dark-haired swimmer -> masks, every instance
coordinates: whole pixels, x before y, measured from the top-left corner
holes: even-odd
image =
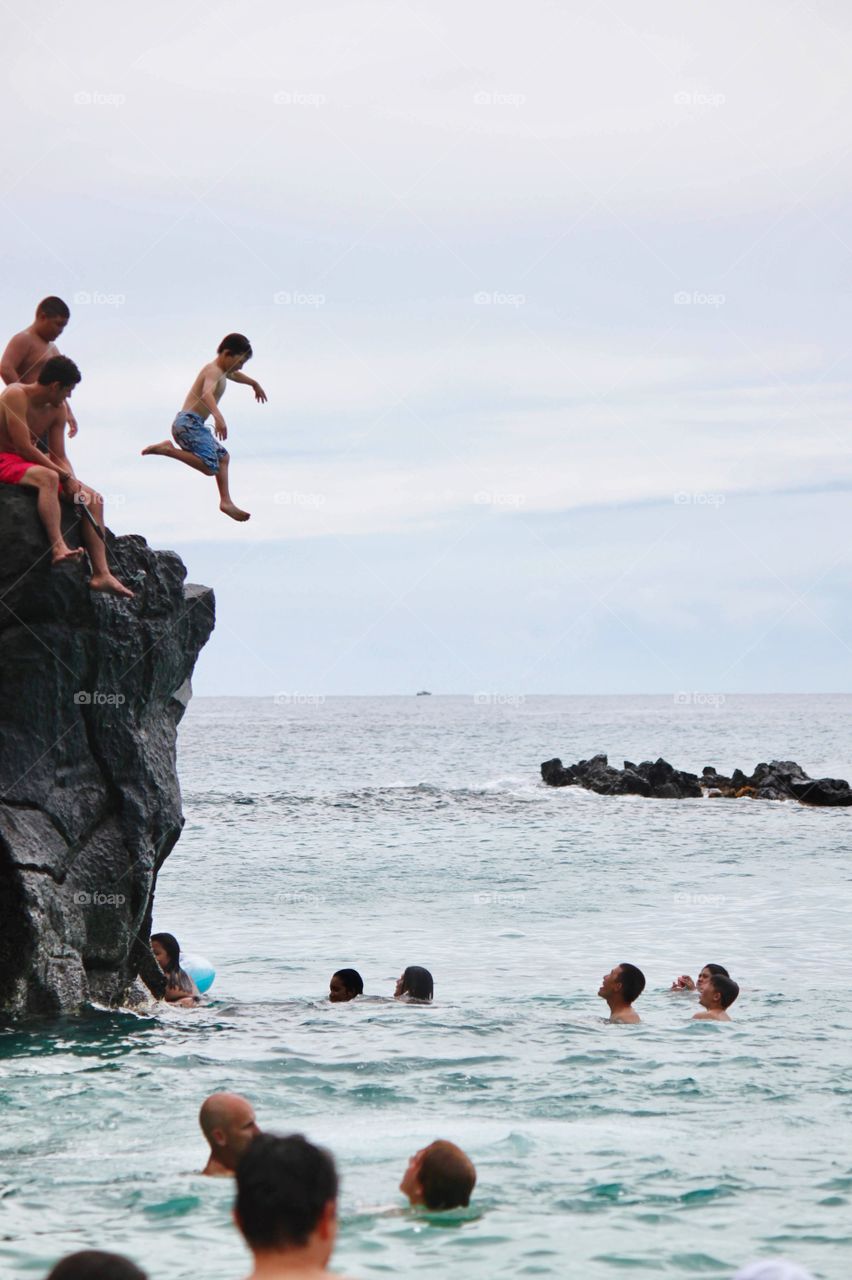
[[[200,995],[193,978],[180,967],[180,947],[175,937],[168,933],[151,934],[150,944],[153,954],[165,976],[167,983],[164,998],[168,1003],[173,1003],[183,1007],[190,1007],[200,1004]]]
[[[251,1142],[236,1171],[237,1194],[233,1212],[235,1222],[253,1255],[254,1266],[249,1280],[322,1280],[330,1275],[329,1267],[338,1229],[337,1214],[338,1181],[334,1160],[328,1152],[311,1144],[301,1135],[279,1136],[263,1133]]]
[[[727,969],[721,965],[713,963],[708,963],[701,969],[695,983],[689,975],[682,975],[674,981],[670,989],[673,992],[692,992],[697,990],[700,994],[710,976],[714,974],[718,974],[726,977],[730,976]]]
[[[731,1021],[727,1011],[737,998],[739,994],[739,985],[727,975],[713,974],[705,984],[700,996],[700,1003],[704,1011],[692,1015],[694,1020],[706,1020]]]
[[[363,994],[363,981],[360,974],[355,970],[348,967],[335,972],[330,980],[329,989],[329,1002],[347,1002]]]
[[[55,1264],[45,1280],[147,1280],[145,1273],[127,1258],[113,1253],[96,1250],[83,1250],[66,1256]]]
[[[611,970],[603,979],[597,995],[606,1000],[610,1008],[610,1023],[638,1023],[642,1020],[631,1006],[645,988],[645,977],[641,970],[629,963],[621,963]]]
[[[434,986],[432,975],[427,969],[416,965],[407,967],[397,981],[393,998],[421,1002],[430,1002],[433,997]]]

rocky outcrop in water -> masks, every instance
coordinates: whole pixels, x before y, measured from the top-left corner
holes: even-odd
[[[662,758],[637,764],[625,760],[623,770],[609,765],[606,755],[601,754],[565,767],[558,758],[541,763],[541,774],[544,782],[552,786],[577,785],[604,795],[632,794],[653,798],[699,798],[703,796],[737,798],[746,796],[758,799],[783,800],[794,799],[802,803],[818,806],[852,806],[852,789],[845,780],[827,778],[811,779],[796,762],[780,761],[758,764],[750,776],[737,768],[730,777],[719,773],[713,766],[706,766],[699,775],[677,770]]]
[[[162,993],[162,978],[148,947],[156,875],[178,838],[184,821],[175,764],[176,729],[191,695],[190,679],[197,656],[214,627],[214,597],[209,587],[184,585],[185,567],[176,553],[152,551],[141,536],[107,537],[110,566],[137,595],[131,602],[90,592],[82,565],[51,567],[48,547],[31,493],[0,485],[0,833],[0,1013],[68,1012],[91,1000],[114,1006],[126,998],[138,974],[154,994]],[[80,546],[78,513],[70,506],[63,517],[68,545]]]

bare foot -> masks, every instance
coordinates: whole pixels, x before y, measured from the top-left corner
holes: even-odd
[[[142,456],[149,455],[171,455],[175,450],[173,445],[168,439],[161,442],[148,446],[142,450]]]
[[[128,598],[134,598],[134,592],[129,589],[110,573],[93,574],[89,582],[89,589]]]
[[[84,552],[83,548],[71,549],[64,542],[55,545],[52,554],[52,566],[69,561],[76,562],[83,556]]]
[[[250,513],[246,512],[239,508],[232,502],[221,501],[220,506],[220,510],[227,515],[236,521],[243,522],[250,519]]]

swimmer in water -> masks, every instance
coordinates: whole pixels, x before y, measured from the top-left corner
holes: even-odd
[[[218,1091],[204,1100],[199,1113],[199,1122],[204,1136],[210,1147],[210,1154],[206,1165],[202,1172],[204,1176],[233,1176],[239,1161],[253,1139],[260,1133],[253,1108],[247,1099],[237,1094]]]
[[[693,992],[697,990],[700,995],[710,975],[718,974],[726,977],[730,976],[727,969],[721,965],[713,963],[709,963],[702,968],[698,975],[697,981],[693,981],[689,975],[682,975],[674,981],[670,989],[673,992]]]
[[[471,1160],[457,1145],[445,1140],[436,1140],[410,1158],[399,1187],[412,1206],[421,1205],[431,1211],[448,1210],[468,1206],[476,1181],[476,1170]]]
[[[621,963],[611,970],[603,979],[597,995],[606,1000],[610,1010],[609,1023],[638,1023],[642,1020],[631,1006],[645,988],[645,977],[641,970],[629,963]]]
[[[237,1194],[233,1214],[235,1222],[253,1255],[254,1268],[248,1280],[284,1280],[290,1276],[305,1280],[321,1280],[331,1274],[328,1269],[338,1230],[337,1210],[338,1180],[334,1161],[330,1153],[313,1145],[301,1135],[280,1136],[262,1133],[251,1142],[236,1171]]]
[[[45,1280],[147,1280],[146,1274],[132,1262],[118,1254],[96,1250],[83,1250],[67,1256],[56,1263]]]
[[[151,934],[150,945],[155,958],[166,977],[167,983],[164,999],[181,1007],[192,1007],[200,1004],[200,995],[193,979],[180,966],[180,947],[174,936],[168,933]]]
[[[430,1002],[433,998],[434,985],[431,973],[426,969],[420,966],[408,966],[397,981],[393,998],[413,1002]]]
[[[732,1021],[726,1011],[732,1005],[739,995],[739,985],[727,975],[713,974],[704,985],[700,997],[700,1001],[703,1011],[693,1015],[693,1020],[705,1020]]]
[[[355,969],[347,968],[336,971],[331,978],[329,988],[329,1002],[347,1002],[363,994],[363,981],[360,974]]]

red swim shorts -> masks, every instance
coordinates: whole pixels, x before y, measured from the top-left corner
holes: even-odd
[[[28,461],[13,453],[0,452],[0,482],[11,484],[20,484],[26,472],[36,464]]]

